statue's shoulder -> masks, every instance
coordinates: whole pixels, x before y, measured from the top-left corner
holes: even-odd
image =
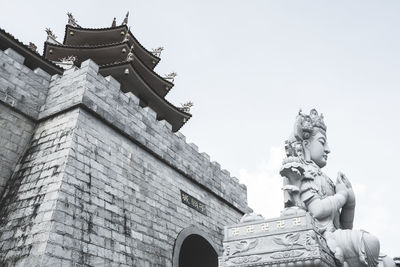
[[[320,198],[321,197],[320,192],[321,194],[320,189],[321,179],[324,179],[324,175],[318,167],[313,164],[304,164],[303,167],[304,170],[302,182],[300,186],[300,198],[302,202],[307,203],[316,198]]]

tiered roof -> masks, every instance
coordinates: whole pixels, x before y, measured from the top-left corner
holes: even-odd
[[[44,46],[44,57],[53,62],[62,64],[67,59],[73,62],[74,65],[78,66],[87,59],[91,59],[99,65],[99,73],[105,76],[112,75],[121,85],[122,92],[131,92],[139,98],[142,107],[148,106],[154,110],[157,114],[157,119],[168,121],[172,126],[173,132],[178,131],[191,116],[185,109],[175,107],[165,99],[165,96],[174,85],[168,78],[163,78],[154,71],[154,67],[158,64],[160,58],[143,47],[134,36],[126,24],[128,19],[126,17],[123,25],[97,29],[83,28],[77,25],[71,14],[69,14],[70,19],[65,28],[64,42],[60,44],[48,29],[48,38]]]

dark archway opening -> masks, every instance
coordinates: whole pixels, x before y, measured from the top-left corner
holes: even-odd
[[[192,234],[187,237],[182,244],[181,249],[179,255],[179,267],[218,267],[218,256],[216,252],[212,246],[208,243],[206,239],[196,234]]]

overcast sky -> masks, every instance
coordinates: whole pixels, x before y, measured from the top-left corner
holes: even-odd
[[[137,39],[148,49],[165,46],[157,71],[160,75],[176,70],[175,86],[166,98],[177,105],[190,100],[196,105],[192,108],[193,117],[181,130],[188,140],[198,145],[201,152],[205,152],[248,186],[249,205],[267,218],[279,216],[282,205],[281,178],[278,173],[283,155],[284,140],[289,136],[299,107],[308,112],[313,106],[325,115],[331,152],[325,172],[335,181],[338,171],[343,171],[353,183],[357,196],[355,228],[364,229],[379,237],[383,251],[394,256],[400,256],[399,205],[400,174],[396,169],[400,162],[399,150],[400,80],[400,1],[367,1],[282,0],[238,1],[174,1],[117,1],[6,1],[0,0],[0,26],[24,43],[33,42],[42,50],[46,37],[45,28],[49,26],[62,42],[67,19],[66,12],[72,12],[82,27],[109,27],[114,16],[120,24],[128,9],[130,13],[129,24]]]

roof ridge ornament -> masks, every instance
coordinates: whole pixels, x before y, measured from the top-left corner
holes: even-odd
[[[77,20],[73,17],[72,13],[68,12],[67,13],[68,18],[68,22],[67,24],[74,27],[78,27],[81,28],[81,26],[77,24]]]
[[[116,17],[113,18],[115,19],[113,19],[111,27],[116,27]]]
[[[77,59],[77,57],[73,55],[65,57],[58,59],[61,61],[59,62],[66,63],[74,63]]]
[[[129,11],[128,11],[122,23],[122,25],[127,25],[128,23]]]
[[[49,42],[50,43],[59,45],[61,43],[56,40],[57,38],[57,37],[52,31],[50,28],[46,28],[45,31],[47,34],[47,38],[46,42]]]
[[[37,47],[33,42],[29,42],[29,45],[28,46],[32,51],[37,52]]]
[[[172,83],[174,83],[174,80],[177,75],[177,73],[175,72],[171,72],[171,73],[164,75],[164,77],[167,81],[168,80]]]
[[[129,27],[127,32],[126,32],[124,37],[123,42],[129,41],[129,37],[130,27]]]
[[[152,49],[152,54],[157,57],[160,57],[161,55],[161,53],[164,49],[164,47],[160,47],[162,46],[159,47],[154,49]]]
[[[192,108],[194,105],[195,104],[191,101],[189,101],[183,104],[181,104],[181,107],[179,109],[184,112],[186,113],[190,113],[191,106]]]
[[[134,49],[134,45],[132,45],[129,54],[128,52],[127,61],[133,61],[134,59],[134,55],[133,51]]]

